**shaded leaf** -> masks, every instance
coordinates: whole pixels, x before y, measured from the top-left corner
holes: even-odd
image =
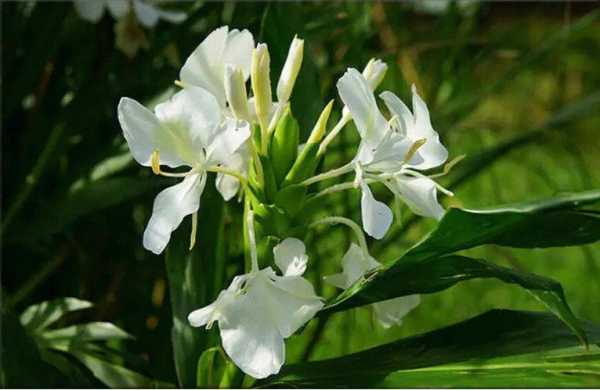
[[[44,302],[30,306],[21,314],[20,319],[21,322],[24,326],[33,331],[42,330],[61,318],[65,314],[73,311],[80,310],[92,307],[93,303],[86,301],[71,297],[66,297]]]
[[[108,322],[93,322],[79,325],[74,325],[63,328],[47,331],[42,334],[41,337],[51,343],[64,341],[68,341],[70,343],[78,343],[92,341],[104,341],[116,339],[128,339],[133,338],[131,335],[113,324]]]
[[[306,387],[398,387],[402,386],[427,387],[451,387],[471,385],[478,387],[534,387],[538,384],[553,387],[566,385],[581,386],[598,384],[598,379],[592,370],[598,366],[598,352],[589,353],[579,346],[572,350],[570,355],[549,355],[548,351],[575,346],[579,342],[558,319],[547,313],[501,310],[493,310],[471,319],[437,330],[341,357],[285,367],[279,375],[262,382],[262,386]],[[600,326],[585,322],[585,329],[593,343],[600,343]],[[473,373],[479,381],[473,382],[466,378]],[[536,352],[536,358],[518,356]],[[577,361],[584,362],[573,369],[573,363]],[[544,371],[548,377],[543,379]]]

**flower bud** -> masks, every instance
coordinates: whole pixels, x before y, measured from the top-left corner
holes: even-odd
[[[251,66],[251,81],[255,102],[256,115],[262,128],[266,129],[268,123],[267,123],[272,103],[272,99],[270,77],[270,58],[267,45],[261,42],[253,51]]]
[[[376,89],[383,79],[387,70],[387,65],[382,61],[378,59],[371,59],[368,63],[364,69],[362,73],[372,90]]]
[[[332,108],[334,100],[331,100],[323,110],[318,119],[309,137],[307,143],[318,143],[323,137],[326,131],[326,127]]]
[[[277,94],[278,102],[281,104],[288,102],[303,60],[303,55],[304,41],[295,36],[289,48],[288,55],[280,76],[277,87]]]
[[[244,76],[242,70],[229,65],[227,65],[225,69],[225,76],[224,78],[225,90],[228,103],[235,117],[238,119],[249,121],[250,118],[247,99],[247,94]]]

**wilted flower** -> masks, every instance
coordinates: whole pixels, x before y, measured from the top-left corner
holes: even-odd
[[[343,270],[341,273],[323,277],[327,283],[342,289],[346,289],[370,271],[379,268],[381,264],[355,244],[352,244],[342,259],[342,264]],[[394,325],[401,325],[403,317],[420,303],[420,299],[419,295],[410,295],[402,297],[395,298],[375,303],[371,305],[379,322],[384,328],[388,328]]]
[[[144,233],[143,246],[156,254],[162,253],[170,238],[171,232],[177,228],[185,216],[196,213],[200,204],[200,199],[206,180],[206,172],[210,171],[224,173],[239,177],[239,162],[235,156],[250,135],[250,131],[248,122],[224,118],[220,106],[214,96],[204,89],[197,87],[189,87],[177,93],[168,101],[157,105],[153,113],[134,100],[122,97],[118,107],[118,116],[131,153],[137,162],[144,166],[152,167],[154,173],[166,176],[183,178],[182,182],[166,189],[159,193],[154,202],[153,213]],[[218,187],[225,199],[232,197],[231,192],[235,193],[237,182],[229,182]],[[190,170],[183,173],[169,173],[161,170],[160,165],[165,165],[172,168],[187,166]],[[192,235],[192,245],[196,236]]]

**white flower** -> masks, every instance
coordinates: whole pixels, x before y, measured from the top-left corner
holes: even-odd
[[[74,0],[74,4],[77,12],[82,19],[96,23],[103,17],[106,7],[115,19],[120,19],[126,15],[132,10],[140,23],[146,27],[153,27],[158,23],[159,19],[174,23],[180,23],[186,19],[186,14],[181,12],[167,11],[158,8],[141,0]]]
[[[183,177],[183,181],[162,191],[155,199],[152,216],[144,232],[143,243],[145,248],[157,254],[162,253],[170,238],[171,232],[177,228],[185,216],[196,213],[199,207],[200,197],[205,185],[207,171],[237,173],[241,164],[235,156],[250,135],[249,123],[242,121],[224,119],[219,105],[213,95],[200,87],[191,87],[178,92],[168,101],[156,106],[154,113],[144,107],[136,101],[128,98],[122,98],[118,106],[118,117],[131,153],[137,162],[144,166],[152,167],[155,173],[167,176]],[[217,186],[226,200],[234,190],[231,183],[222,178],[221,185]],[[191,168],[187,173],[169,173],[161,171],[160,164],[173,168],[184,166]]]
[[[225,107],[226,103],[225,82],[225,75],[227,64],[234,70],[238,69],[242,72],[244,83],[249,79],[254,41],[252,34],[246,30],[240,31],[236,29],[229,31],[228,26],[223,26],[210,33],[199,45],[187,59],[180,72],[180,78],[184,85],[198,86],[207,90],[215,96],[221,107]]]
[[[214,321],[218,322],[223,347],[226,353],[241,370],[255,378],[263,378],[278,373],[285,360],[285,348],[284,339],[289,337],[312,318],[323,306],[323,302],[315,293],[311,284],[301,276],[305,271],[308,258],[306,254],[304,245],[299,239],[287,238],[274,248],[275,262],[284,275],[280,277],[269,267],[258,271],[258,264],[253,260],[253,268],[250,273],[235,277],[229,287],[221,292],[213,303],[189,314],[188,319],[191,325],[197,327],[205,326],[209,330]],[[253,246],[253,237],[250,241]]]
[[[352,244],[342,259],[343,273],[323,277],[326,282],[338,288],[345,289],[349,287],[368,272],[381,266],[382,265],[369,255],[364,253],[359,246]],[[394,325],[401,325],[403,317],[420,303],[420,295],[410,295],[402,297],[395,298],[375,303],[371,305],[379,322],[384,328],[388,328]]]
[[[364,231],[378,240],[383,237],[392,223],[393,215],[388,206],[374,199],[367,183],[379,181],[386,185],[396,196],[403,199],[415,214],[438,219],[443,215],[443,209],[437,201],[437,188],[449,193],[417,170],[437,167],[445,162],[449,154],[440,142],[438,134],[432,129],[428,109],[413,87],[413,113],[392,92],[385,92],[381,95],[393,116],[388,122],[378,108],[369,80],[355,69],[350,68],[338,82],[337,86],[341,98],[351,114],[361,138],[358,153],[354,160],[356,175],[356,185],[362,189],[361,207]]]

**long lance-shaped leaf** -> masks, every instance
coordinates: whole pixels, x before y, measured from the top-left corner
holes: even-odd
[[[337,358],[285,367],[280,374],[259,384],[263,386],[328,388],[335,387],[430,387],[434,386],[453,387],[468,385],[467,376],[476,382],[476,387],[533,387],[537,385],[552,387],[568,385],[577,387],[598,385],[600,378],[597,374],[600,356],[597,351],[586,351],[580,347],[570,348],[565,355],[563,348],[577,346],[577,340],[559,320],[547,313],[500,310],[493,310],[468,320],[424,334],[411,337],[364,351]],[[584,322],[585,329],[593,343],[600,343],[600,326]]]
[[[197,362],[205,348],[210,347],[212,334],[204,330],[191,327],[187,320],[187,316],[191,311],[207,305],[215,299],[218,291],[223,285],[225,263],[222,248],[222,230],[223,212],[222,199],[211,184],[212,180],[207,185],[202,197],[199,213],[198,242],[193,250],[189,251],[189,225],[185,223],[178,228],[171,239],[165,256],[173,319],[172,338],[175,365],[179,384],[184,387],[193,387],[196,383]]]
[[[517,285],[525,289],[544,304],[548,309],[567,324],[580,339],[583,344],[587,343],[585,332],[570,309],[565,298],[561,285],[553,280],[533,274],[517,271],[488,262],[484,260],[455,255],[448,255],[414,262],[408,261],[398,263],[390,270],[379,272],[374,272],[337,296],[322,312],[343,310],[353,307],[407,295],[423,293],[432,293],[444,290],[460,282],[477,278],[495,278],[507,283]]]
[[[592,204],[600,199],[600,190],[563,196],[539,202],[518,204],[490,210],[472,210],[450,209],[432,233],[400,258],[359,281],[331,301],[322,313],[342,310],[370,303],[416,293],[428,293],[443,290],[461,281],[476,278],[497,278],[509,283],[516,283],[531,292],[571,327],[581,339],[585,337],[567,304],[559,284],[550,280],[515,271],[483,261],[459,256],[448,256],[457,251],[471,248],[485,244],[494,244],[525,248],[577,245],[594,242],[600,239],[600,217],[597,213],[580,210],[581,206]]]

